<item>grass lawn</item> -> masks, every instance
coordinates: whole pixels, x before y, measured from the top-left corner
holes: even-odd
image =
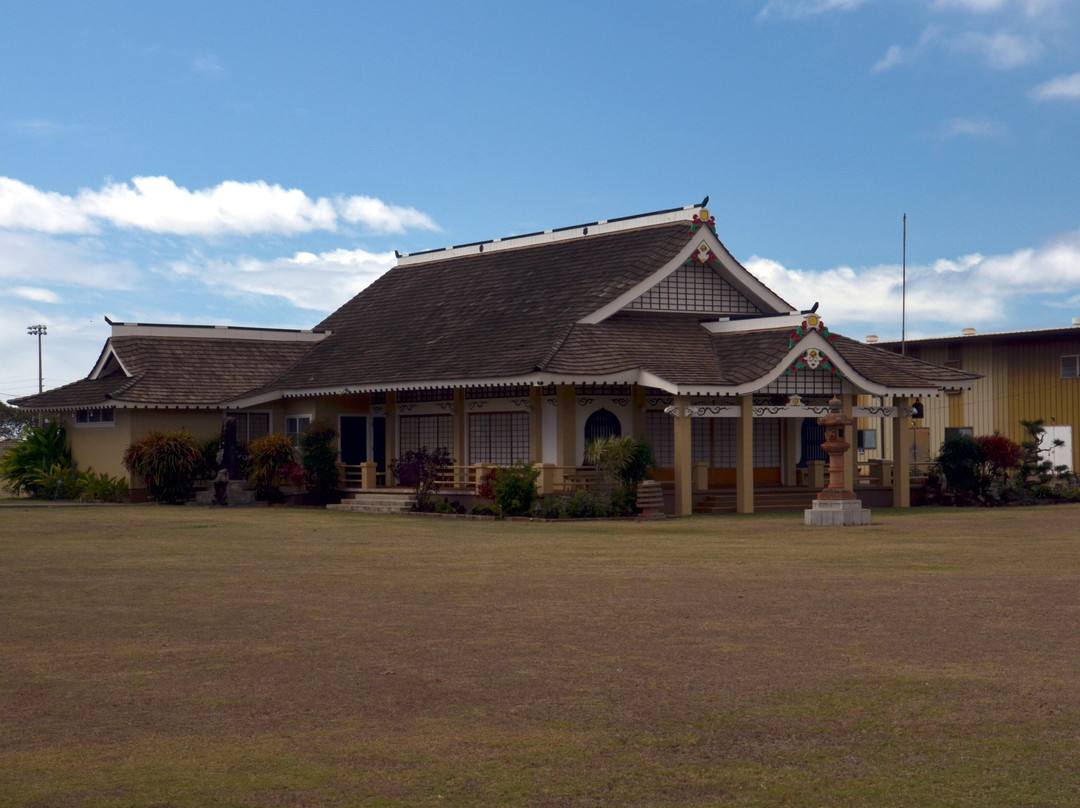
[[[1080,505],[1021,509],[876,511],[870,528],[804,528],[800,515],[696,518],[655,523],[503,523],[373,516],[312,510],[134,506],[42,507],[9,502],[0,509],[0,806],[440,806],[1080,806]]]

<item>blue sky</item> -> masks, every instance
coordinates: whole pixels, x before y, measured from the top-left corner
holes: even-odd
[[[37,391],[37,344],[25,327],[45,323],[44,372],[47,389],[85,376],[110,332],[103,316],[122,321],[205,323],[310,328],[392,264],[394,249],[407,252],[697,203],[709,193],[720,237],[735,256],[792,304],[805,308],[818,301],[829,328],[854,336],[900,337],[902,218],[907,213],[907,333],[915,336],[1067,326],[1080,312],[1080,4],[1073,0],[757,0],[581,3],[135,2],[44,2],[8,4],[0,31],[0,352],[0,400]]]

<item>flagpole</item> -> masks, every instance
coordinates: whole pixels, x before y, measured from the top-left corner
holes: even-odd
[[[903,215],[903,260],[902,291],[902,335],[901,354],[906,356],[906,212]]]

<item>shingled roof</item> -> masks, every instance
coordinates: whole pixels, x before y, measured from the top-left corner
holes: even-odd
[[[529,375],[546,364],[579,319],[635,286],[674,258],[691,240],[686,221],[570,240],[398,266],[390,270],[316,327],[333,333],[297,365],[273,382],[282,389],[360,385],[387,385]]]
[[[13,400],[13,404],[25,409],[51,411],[100,407],[211,407],[263,385],[310,350],[314,342],[300,341],[131,335],[110,337],[103,351],[105,371],[97,378],[90,377],[40,394]]]

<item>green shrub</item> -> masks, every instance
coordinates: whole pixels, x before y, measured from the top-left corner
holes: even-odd
[[[537,505],[536,510],[537,517],[545,519],[557,519],[563,517],[564,503],[562,498],[557,496],[548,496],[543,498]]]
[[[129,492],[127,480],[122,477],[111,477],[104,473],[94,473],[91,469],[79,474],[74,484],[75,498],[82,502],[120,502],[127,499]]]
[[[527,464],[516,464],[511,466],[501,467],[491,473],[490,483],[494,502],[500,516],[531,516],[539,496],[535,485],[540,472]]]
[[[334,445],[334,440],[337,434],[335,430],[323,425],[313,425],[311,429],[300,437],[300,444],[302,455],[302,464],[305,472],[306,484],[313,499],[319,504],[325,504],[333,499],[339,483],[339,472],[337,464],[337,451]]]
[[[154,432],[129,446],[125,451],[123,458],[124,466],[134,475],[145,483],[149,496],[160,502],[168,504],[184,504],[187,500],[203,458],[203,448],[199,441],[186,431]]]
[[[985,467],[986,461],[986,451],[983,445],[973,437],[961,436],[943,441],[936,462],[948,488],[954,492],[973,496],[977,496],[985,490],[989,482]]]
[[[598,490],[592,490],[580,489],[570,496],[565,505],[564,513],[567,518],[603,518],[612,515],[610,495]]]
[[[44,426],[27,429],[24,438],[7,452],[0,464],[0,476],[6,478],[8,486],[15,494],[23,492],[35,497],[50,497],[54,495],[53,479],[49,473],[55,465],[68,469],[74,468],[64,429],[55,421]]]
[[[284,498],[280,489],[282,485],[290,484],[290,475],[291,467],[296,465],[295,451],[289,438],[282,433],[274,433],[253,441],[248,445],[247,468],[247,478],[250,485],[256,490],[259,497],[271,502],[281,502]]]

